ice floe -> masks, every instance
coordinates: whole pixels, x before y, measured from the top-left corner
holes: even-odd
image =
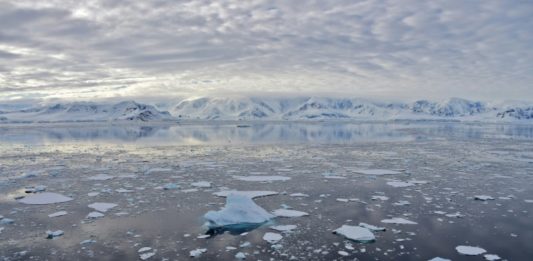
[[[114,178],[115,177],[110,175],[104,174],[100,174],[87,178],[88,180],[101,181],[109,180]]]
[[[225,191],[221,191],[213,193],[215,195],[221,197],[226,197],[231,194],[233,194],[245,196],[250,198],[254,198],[267,196],[276,195],[280,193],[273,191],[243,191],[227,190],[223,190]]]
[[[372,225],[365,223],[359,223],[360,228],[361,227],[366,228],[372,231],[386,231],[386,228],[384,227],[380,227]]]
[[[105,215],[99,212],[95,211],[91,212],[85,217],[88,219],[95,219],[100,218],[105,216]]]
[[[390,181],[386,183],[388,184],[387,185],[397,188],[400,188],[414,186],[415,184],[410,182],[396,181]]]
[[[238,180],[245,181],[265,182],[268,181],[286,181],[291,179],[290,177],[282,176],[233,176],[233,178]]]
[[[273,211],[273,214],[278,217],[289,217],[287,218],[294,217],[300,217],[310,215],[306,212],[301,211],[286,209],[278,209]]]
[[[455,248],[458,253],[464,255],[469,255],[471,256],[478,255],[486,253],[486,250],[482,248],[479,247],[469,246],[460,245]]]
[[[270,226],[270,228],[281,232],[288,232],[293,230],[297,228],[297,226],[295,225],[278,225],[276,226]]]
[[[485,201],[490,200],[494,200],[494,198],[490,196],[486,195],[478,195],[474,196],[475,201],[476,200]]]
[[[281,235],[277,233],[268,232],[264,234],[263,239],[264,240],[271,244],[274,244],[278,242],[283,238],[282,235]]]
[[[499,255],[491,254],[486,254],[485,253],[484,258],[489,261],[494,261],[501,260],[501,257],[497,256]]]
[[[333,231],[335,233],[343,236],[349,239],[357,242],[366,243],[375,241],[375,237],[373,233],[367,228],[358,226],[342,225],[341,227]]]
[[[434,257],[436,258],[433,258],[427,261],[451,261],[451,259],[447,259],[439,257]]]
[[[203,253],[207,252],[207,249],[205,248],[198,248],[200,249],[191,250],[189,255],[191,256],[189,257],[198,257],[202,255]]]
[[[88,207],[97,210],[95,211],[103,212],[107,212],[108,210],[113,208],[117,206],[117,204],[111,203],[107,203],[97,202],[95,203],[89,204]]]
[[[67,211],[60,211],[47,215],[52,218],[53,217],[58,217],[63,216],[68,214]]]
[[[48,230],[47,232],[46,230],[47,238],[48,239],[52,239],[63,235],[64,233],[64,231],[60,230],[52,231]]]
[[[224,208],[218,211],[210,211],[205,214],[204,217],[208,222],[208,226],[211,228],[251,224],[261,224],[266,222],[275,217],[259,206],[248,196],[236,194],[229,194],[226,198],[226,204]]]
[[[209,188],[211,187],[211,183],[206,181],[198,181],[200,182],[195,182],[190,185],[194,187],[205,188]]]
[[[23,198],[19,200],[18,201],[25,204],[37,205],[46,204],[50,204],[67,202],[73,200],[72,198],[56,193],[48,192],[44,192],[42,193],[33,194],[31,195]]]
[[[239,260],[243,260],[246,259],[246,255],[242,252],[239,252],[235,254],[235,258]]]
[[[397,224],[403,224],[414,225],[418,223],[402,218],[397,218],[399,217],[395,218],[381,220],[382,223]]]
[[[350,170],[352,171],[359,174],[370,175],[380,176],[383,175],[393,175],[402,174],[402,172],[397,171],[393,170],[383,169],[354,169]]]

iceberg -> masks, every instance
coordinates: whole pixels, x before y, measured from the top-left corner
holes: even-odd
[[[204,217],[208,222],[207,226],[211,229],[207,233],[217,233],[225,231],[240,233],[254,229],[267,222],[276,216],[269,213],[261,207],[256,204],[250,197],[239,194],[229,194],[226,199],[226,204],[224,208],[218,211],[210,211],[205,214]]]

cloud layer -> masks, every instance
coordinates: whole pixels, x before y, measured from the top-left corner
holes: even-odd
[[[434,98],[456,96],[486,99],[533,99],[533,2],[516,0],[437,0],[433,1],[397,0],[272,1],[268,0],[242,1],[237,0],[217,1],[212,0],[182,1],[169,0],[131,1],[8,0],[0,3],[0,100],[20,98],[76,98],[87,99],[117,97],[192,95],[210,93],[306,92],[347,94],[355,96],[414,98],[425,97]]]

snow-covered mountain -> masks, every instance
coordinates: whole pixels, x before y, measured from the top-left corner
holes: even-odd
[[[160,111],[151,105],[142,104],[132,101],[124,101],[114,104],[101,104],[89,102],[58,103],[53,105],[39,106],[33,108],[21,110],[7,111],[0,112],[0,117],[5,122],[75,122],[98,121],[140,121],[169,120],[173,118],[167,111]]]
[[[0,123],[13,122],[75,122],[98,121],[163,121],[180,119],[201,120],[269,120],[274,121],[285,120],[290,121],[313,120],[353,120],[376,121],[405,120],[441,120],[464,121],[488,121],[492,122],[533,120],[533,107],[527,103],[490,104],[482,102],[453,98],[439,102],[420,100],[411,103],[391,102],[379,102],[362,99],[350,98],[304,97],[233,97],[202,97],[178,100],[173,107],[167,101],[165,107],[169,107],[172,114],[158,109],[154,106],[130,101],[126,101],[114,104],[86,102],[60,103],[23,109],[9,110],[0,111]]]

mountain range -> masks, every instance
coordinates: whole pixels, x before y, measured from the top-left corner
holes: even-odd
[[[130,101],[114,103],[80,102],[71,102],[31,106],[27,108],[21,109],[17,106],[0,106],[0,123],[61,122],[128,121],[142,122],[155,121],[196,120],[265,120],[276,121],[325,120],[352,120],[375,121],[408,120],[488,121],[492,122],[533,120],[533,106],[526,103],[510,103],[494,104],[457,98],[453,98],[438,102],[426,100],[419,100],[411,103],[393,102],[379,102],[354,98],[299,97],[201,97],[179,100],[166,106],[157,106]]]

